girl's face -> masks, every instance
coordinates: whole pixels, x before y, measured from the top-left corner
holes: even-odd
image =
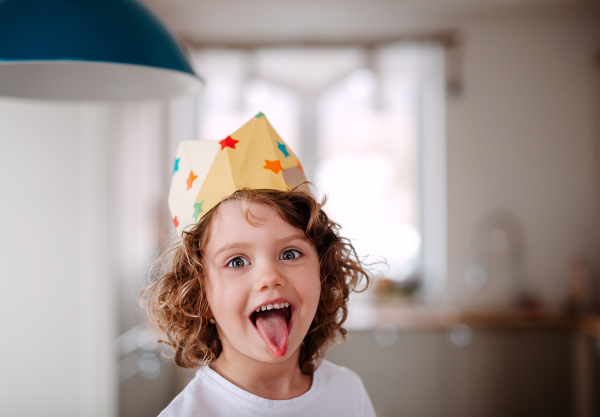
[[[236,353],[259,361],[273,363],[285,360],[296,352],[308,331],[317,309],[320,295],[320,272],[318,254],[312,243],[306,239],[303,232],[286,222],[269,206],[261,204],[250,204],[250,219],[259,226],[250,224],[245,217],[239,201],[230,201],[221,205],[214,221],[212,233],[204,252],[207,269],[207,286],[210,307],[215,318],[218,331],[225,353]]]

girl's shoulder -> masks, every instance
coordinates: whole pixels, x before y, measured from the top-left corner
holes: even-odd
[[[334,364],[324,359],[320,366],[315,372],[313,382],[314,388],[318,390],[317,399],[317,408],[312,408],[320,411],[315,415],[321,415],[325,416],[334,415],[356,416],[367,417],[374,417],[375,413],[368,394],[364,386],[360,377],[353,371],[345,367]]]
[[[323,360],[319,368],[315,371],[315,375],[322,379],[325,384],[340,384],[343,386],[354,386],[359,389],[363,387],[362,381],[356,373],[348,368],[335,364],[327,360]]]
[[[200,405],[196,399],[197,393],[202,391],[198,389],[202,384],[201,380],[202,378],[201,368],[192,379],[187,383],[185,387],[157,417],[168,417],[197,415],[198,408]]]

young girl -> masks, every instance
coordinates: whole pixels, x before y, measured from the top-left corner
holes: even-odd
[[[218,150],[195,199],[194,221],[184,226],[174,217],[175,224],[182,233],[182,239],[170,252],[170,260],[163,274],[146,288],[148,313],[167,338],[167,342],[174,350],[174,360],[181,367],[200,367],[195,377],[159,416],[375,416],[374,410],[360,378],[353,372],[322,359],[328,343],[345,337],[346,331],[342,326],[346,318],[348,297],[362,279],[368,285],[368,273],[362,267],[351,244],[338,235],[339,226],[330,220],[312,195],[297,186],[289,190],[268,184],[248,171],[260,142],[272,143],[282,153],[280,161],[281,172],[301,166],[289,149],[274,132],[263,116],[251,122],[251,134],[244,137],[244,127],[227,138],[228,143],[236,142],[232,151],[240,151],[247,141],[246,156],[237,170],[234,152],[227,157],[227,165],[219,161],[219,155],[227,146]],[[233,179],[235,190],[229,194],[220,183],[212,188],[212,184],[228,173]],[[186,198],[176,198],[170,195],[171,209]],[[302,178],[291,181],[288,175],[286,188]],[[248,187],[248,178],[252,176],[255,186]]]

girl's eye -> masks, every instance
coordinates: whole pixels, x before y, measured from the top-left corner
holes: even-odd
[[[301,253],[299,251],[290,249],[285,251],[284,251],[280,257],[280,260],[291,260],[299,258],[301,255]]]
[[[249,265],[249,263],[245,258],[241,257],[237,257],[228,262],[227,266],[235,269],[244,267],[245,266]]]

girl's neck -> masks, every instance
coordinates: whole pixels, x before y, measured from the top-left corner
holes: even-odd
[[[302,374],[299,367],[299,349],[287,359],[278,363],[267,363],[258,361],[225,348],[215,362],[210,365],[212,369],[226,379],[247,392],[266,399],[277,400],[287,400],[301,396],[310,389],[313,376]]]

